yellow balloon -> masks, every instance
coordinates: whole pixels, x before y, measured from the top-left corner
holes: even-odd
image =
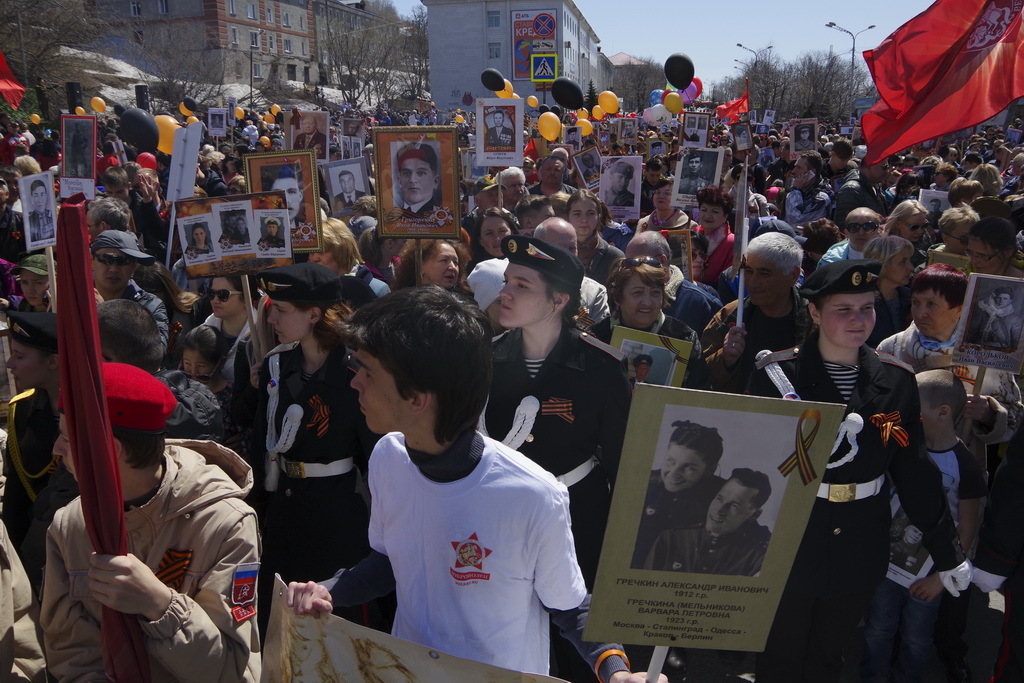
[[[85,115],[85,109],[81,106],[77,106],[75,109],[75,113],[78,115]]]
[[[267,124],[272,124],[276,122],[276,118],[273,114],[268,112],[269,113],[265,114],[263,118],[264,122],[269,123]]]
[[[588,119],[582,119],[578,121],[581,132],[584,136],[590,136],[593,132],[593,125]]]
[[[618,99],[614,92],[610,91],[604,91],[598,95],[598,102],[602,109],[608,114],[615,114],[619,111]]]
[[[667,94],[663,103],[668,111],[673,114],[677,114],[683,110],[683,101],[678,92],[673,91]]]
[[[605,115],[603,108],[599,105],[595,105],[592,109],[591,113],[593,118],[599,121],[603,119]]]
[[[513,93],[509,90],[502,90],[500,91],[495,91],[495,94],[500,98],[511,98]]]
[[[512,84],[508,79],[504,79],[504,89],[507,93],[511,94],[515,91]]]
[[[513,92],[511,96],[511,98],[516,99],[521,99],[521,98],[517,93]]]
[[[38,114],[32,113],[29,118],[32,123],[37,125],[41,123],[42,119],[41,118]]]
[[[90,105],[93,110],[102,113],[106,113],[106,103],[102,98],[98,96],[93,96],[90,101]]]
[[[158,150],[166,154],[170,154],[173,152],[174,138],[174,133],[179,127],[178,123],[171,115],[159,115],[155,117],[159,133],[159,141],[157,147]]]
[[[537,97],[533,95],[527,97],[527,104],[531,107],[538,107],[539,101]]]
[[[196,117],[194,116],[191,116],[187,117],[186,122],[189,124],[196,123],[200,120]]]
[[[456,115],[455,117],[455,121],[460,124],[466,123],[465,122],[465,118],[461,115]]]
[[[538,126],[539,131],[545,139],[552,142],[558,139],[561,132],[562,124],[558,116],[551,112],[545,112],[539,117]]]
[[[184,116],[189,116],[194,113],[185,105],[184,101],[181,101],[178,108],[180,113]]]
[[[235,118],[239,120],[243,119],[245,113],[243,109],[240,107],[236,107],[234,113],[235,114]]]
[[[263,146],[268,148],[271,146],[271,142],[268,136],[261,136],[258,140]]]
[[[269,109],[270,113],[274,115],[276,117],[277,114],[281,112],[281,107],[277,104],[272,104]]]

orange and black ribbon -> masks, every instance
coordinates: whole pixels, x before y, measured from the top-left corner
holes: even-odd
[[[180,591],[187,570],[193,555],[193,549],[182,550],[169,548],[163,556],[155,574],[162,583],[176,591]]]
[[[541,404],[541,415],[552,415],[560,417],[570,424],[574,422],[573,405],[573,400],[554,397],[552,397]]]
[[[799,468],[801,480],[805,486],[815,480],[817,476],[810,461],[809,448],[817,434],[821,423],[821,416],[820,411],[813,409],[807,409],[800,417],[797,424],[795,439],[796,450],[777,468],[782,475],[788,476],[795,468]],[[805,435],[805,427],[809,430]]]
[[[900,425],[901,417],[899,411],[893,411],[889,413],[882,413],[876,414],[870,417],[871,423],[877,427],[881,435],[883,446],[887,446],[890,438],[894,438],[900,446],[905,447],[909,446],[909,435],[905,429]]]
[[[309,399],[309,404],[313,411],[309,421],[306,425],[307,428],[316,428],[317,437],[322,438],[327,432],[329,428],[330,418],[330,408],[317,393]]]

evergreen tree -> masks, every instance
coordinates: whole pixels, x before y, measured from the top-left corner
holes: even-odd
[[[585,100],[586,102],[586,107],[588,111],[593,109],[598,103],[598,94],[595,87],[594,82],[590,79]]]

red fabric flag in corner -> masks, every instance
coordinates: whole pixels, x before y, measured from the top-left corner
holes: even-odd
[[[742,97],[733,100],[720,105],[716,109],[716,116],[720,119],[729,119],[729,123],[739,121],[739,114],[744,113],[749,111],[749,88]]]
[[[26,87],[19,82],[10,69],[2,52],[0,52],[0,94],[9,105],[15,110],[17,110],[26,91]]]
[[[932,6],[899,28],[875,49],[863,53],[881,98],[862,118],[862,128],[868,144],[867,164],[875,163],[889,155],[923,141],[978,124],[1003,110],[1015,99],[1024,95],[1024,39],[1021,16],[1024,0],[937,0]]]

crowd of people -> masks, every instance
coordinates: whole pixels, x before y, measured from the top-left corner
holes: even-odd
[[[168,231],[168,155],[126,149],[116,157],[117,117],[100,117],[96,199],[85,210],[95,290],[107,401],[125,501],[129,556],[92,555],[75,478],[75,453],[61,409],[52,273],[41,253],[25,253],[19,177],[56,167],[61,153],[58,138],[0,115],[0,301],[11,328],[10,371],[18,387],[7,417],[0,558],[0,678],[69,680],[101,677],[100,607],[138,615],[154,680],[258,680],[275,573],[289,583],[288,604],[300,614],[328,612],[458,656],[575,681],[641,681],[642,648],[582,640],[623,449],[632,395],[649,378],[650,356],[627,357],[609,344],[617,326],[692,343],[682,387],[843,404],[845,417],[756,672],[757,681],[839,681],[846,646],[865,619],[863,680],[921,680],[936,646],[950,681],[970,681],[965,630],[971,578],[983,590],[1005,589],[1007,625],[992,681],[1024,681],[1024,571],[1020,525],[1024,413],[1017,375],[952,362],[970,272],[1016,278],[1024,276],[1024,214],[1017,215],[1024,148],[1006,142],[998,128],[865,164],[866,145],[827,123],[796,153],[784,124],[757,135],[753,150],[736,151],[727,126],[715,126],[708,139],[728,152],[720,179],[693,188],[696,206],[674,205],[674,173],[687,173],[687,152],[670,128],[665,154],[647,155],[645,135],[633,146],[588,135],[581,151],[644,156],[640,220],[617,221],[560,148],[461,183],[463,208],[458,238],[405,240],[381,234],[373,192],[352,198],[353,217],[331,219],[331,198],[322,182],[323,248],[288,265],[252,274],[190,279]],[[771,489],[760,471],[721,469],[722,439],[715,431],[683,420],[674,424],[669,453],[651,485],[632,563],[636,569],[757,575],[769,539],[756,518]],[[197,160],[195,197],[248,193],[244,156],[286,144],[278,129],[254,114],[240,121],[227,141],[206,139]],[[884,579],[894,546],[910,535],[924,545],[936,569],[907,588]],[[994,293],[984,334],[1018,343],[1021,330],[1008,322],[1015,289]],[[713,559],[739,529],[761,550]],[[373,164],[372,126],[396,123],[382,112],[364,119],[362,153]],[[948,210],[922,204],[921,190],[948,191]],[[895,540],[890,494],[897,494],[906,517]],[[685,671],[685,650],[671,651],[669,673]],[[210,236],[197,228],[192,248],[205,248]],[[734,253],[746,236],[748,245],[734,271]],[[344,155],[331,130],[330,157]]]

